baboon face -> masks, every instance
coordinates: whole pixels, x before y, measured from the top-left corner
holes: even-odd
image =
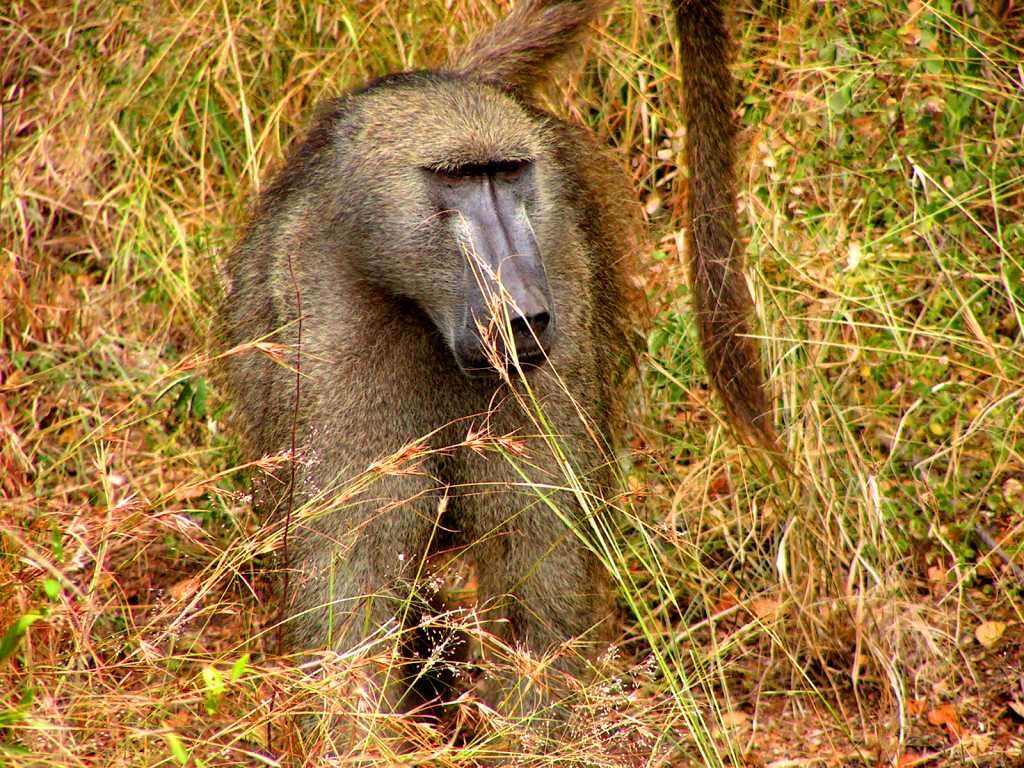
[[[457,362],[466,372],[485,369],[488,365],[487,339],[494,341],[499,356],[510,341],[520,362],[530,364],[542,363],[553,334],[553,308],[542,256],[530,222],[527,204],[536,198],[534,161],[495,159],[486,162],[423,168],[429,197],[444,222],[465,262],[459,283],[460,305],[450,343]]]
[[[373,140],[376,168],[364,167],[356,156],[353,173],[374,173],[374,185],[363,185],[375,199],[361,202],[354,215],[365,218],[358,242],[369,245],[359,266],[361,274],[398,297],[415,302],[436,326],[460,368],[469,375],[493,373],[495,366],[509,366],[514,359],[529,367],[542,364],[556,339],[556,312],[545,262],[560,255],[550,210],[557,210],[549,181],[552,163],[539,120],[506,95],[485,85],[434,79],[428,93],[412,84],[369,90],[356,96],[356,119],[360,141]]]

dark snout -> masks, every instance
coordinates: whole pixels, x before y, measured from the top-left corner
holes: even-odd
[[[458,215],[456,225],[465,262],[462,283],[462,312],[453,333],[453,352],[461,368],[468,373],[492,370],[500,360],[506,368],[518,361],[521,365],[535,366],[543,364],[555,339],[555,315],[548,281],[541,254],[521,200],[532,183],[532,173],[521,173],[511,180],[485,171],[474,178],[460,178],[458,184],[446,187],[448,202]]]
[[[531,252],[514,254],[506,257],[499,271],[492,275],[474,273],[467,268],[464,314],[455,334],[455,356],[461,367],[468,372],[494,368],[494,357],[511,367],[516,360],[522,365],[535,366],[543,364],[554,340],[555,322],[547,280],[535,249]]]

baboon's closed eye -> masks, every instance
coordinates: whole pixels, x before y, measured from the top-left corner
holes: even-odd
[[[514,181],[528,171],[532,165],[532,160],[497,160],[492,162],[443,165],[432,166],[425,169],[436,175],[439,179],[447,183],[454,184],[476,177],[491,176],[498,180],[507,181]]]

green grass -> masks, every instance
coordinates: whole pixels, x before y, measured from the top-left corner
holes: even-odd
[[[1023,748],[1007,713],[1011,681],[986,684],[975,629],[988,620],[1009,626],[995,658],[1019,659],[1024,527],[1024,31],[1011,5],[999,20],[980,1],[973,17],[954,1],[738,3],[736,21],[742,100],[741,215],[779,431],[795,474],[773,474],[733,441],[707,388],[696,347],[682,253],[681,89],[662,2],[618,3],[589,42],[587,69],[571,65],[546,100],[553,110],[587,126],[618,152],[651,222],[641,275],[653,317],[629,439],[631,453],[617,529],[591,532],[618,585],[623,627],[593,682],[571,683],[576,738],[559,753],[564,765],[713,765],[821,757],[852,766],[929,753],[944,764],[1013,765]],[[0,10],[3,164],[0,194],[0,683],[0,761],[17,766],[314,764],[325,748],[301,737],[302,713],[323,712],[370,722],[355,682],[369,665],[391,663],[384,649],[325,659],[332,674],[314,679],[277,650],[273,556],[280,525],[254,517],[214,370],[209,333],[219,291],[217,264],[244,222],[246,206],[322,98],[390,70],[440,63],[452,47],[488,25],[500,10],[486,3],[338,2],[329,4],[14,2]],[[448,733],[411,720],[393,724],[440,765],[467,765],[494,749],[535,750],[528,723],[484,711],[470,696],[457,711],[485,735],[467,745],[445,743]],[[957,707],[964,738],[950,743],[921,713],[948,702]],[[531,673],[544,663],[507,649],[505,663]],[[383,766],[392,744],[384,733],[367,747]],[[436,621],[472,624],[463,612]]]

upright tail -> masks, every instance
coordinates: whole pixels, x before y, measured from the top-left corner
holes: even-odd
[[[488,32],[478,37],[465,49],[456,55],[445,69],[450,72],[490,83],[526,95],[546,78],[551,65],[577,42],[591,21],[598,17],[608,4],[607,0],[519,0],[509,15],[500,21]]]
[[[742,248],[737,236],[734,159],[735,154],[734,85],[730,70],[731,42],[722,0],[674,0],[675,20],[681,47],[682,76],[687,113],[687,159],[689,174],[689,227],[688,242],[691,282],[702,350],[708,372],[733,424],[749,439],[765,448],[773,448],[776,443],[757,342],[749,336],[752,301],[744,280]]]

